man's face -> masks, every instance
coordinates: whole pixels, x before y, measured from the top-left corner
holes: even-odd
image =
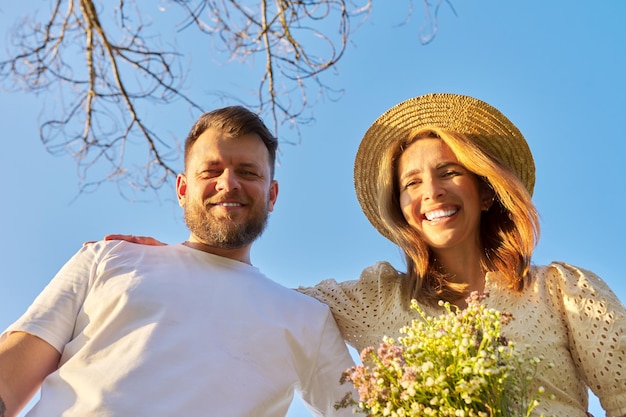
[[[254,133],[231,139],[226,136],[218,129],[211,128],[202,133],[192,147],[187,161],[185,174],[180,174],[177,179],[177,191],[179,203],[184,209],[185,221],[192,234],[191,239],[207,245],[228,249],[239,248],[251,244],[264,230],[269,213],[273,210],[278,191],[278,184],[270,178],[269,153],[259,136]]]

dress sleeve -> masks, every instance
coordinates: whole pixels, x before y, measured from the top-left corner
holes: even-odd
[[[11,332],[20,331],[35,335],[48,343],[61,353],[69,340],[71,340],[76,323],[76,319],[88,290],[90,279],[94,272],[94,262],[100,247],[98,242],[81,248],[59,271],[36,298],[23,315],[15,322],[0,336],[0,341]]]
[[[623,304],[603,280],[592,272],[562,263],[552,263],[547,278],[552,281],[551,286],[555,304],[561,308],[563,317],[569,330],[569,334],[572,357],[593,392],[599,399],[608,416],[626,416],[626,311]]]
[[[375,328],[379,327],[379,322],[385,318],[387,306],[397,299],[397,293],[402,291],[401,286],[401,274],[387,262],[380,262],[363,270],[359,279],[340,282],[330,279],[325,280],[312,287],[299,287],[298,291],[313,297],[329,306],[344,339],[351,345],[358,348],[363,345],[363,338],[371,338]]]

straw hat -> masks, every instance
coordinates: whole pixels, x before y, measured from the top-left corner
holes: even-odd
[[[357,152],[354,168],[354,180],[357,197],[366,216],[381,234],[393,241],[379,214],[377,202],[377,179],[381,155],[392,143],[406,138],[416,128],[435,127],[468,135],[483,149],[514,171],[532,196],[535,179],[535,166],[531,152],[522,134],[510,120],[494,107],[480,100],[467,96],[443,93],[435,93],[412,98],[397,104],[379,117],[366,132]]]

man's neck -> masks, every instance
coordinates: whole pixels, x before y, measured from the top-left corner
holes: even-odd
[[[217,247],[193,240],[191,237],[190,240],[183,242],[183,245],[198,250],[206,252],[211,254],[228,258],[251,265],[250,256],[250,249],[251,245],[247,245],[239,248],[227,248]]]

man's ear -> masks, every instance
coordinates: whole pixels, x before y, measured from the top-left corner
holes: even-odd
[[[177,195],[179,206],[183,207],[185,206],[187,182],[186,177],[184,173],[182,173],[177,175],[176,184]]]
[[[272,180],[272,183],[270,184],[269,195],[269,205],[268,209],[271,213],[272,212],[277,198],[278,192],[278,183],[276,180]]]

